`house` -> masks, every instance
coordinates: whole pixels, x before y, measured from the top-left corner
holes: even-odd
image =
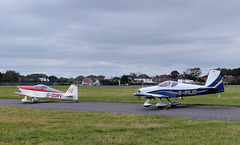
[[[134,78],[134,82],[137,83],[153,83],[152,78],[145,74],[142,74],[140,75],[136,78]]]
[[[95,86],[100,86],[101,84],[99,79],[98,78],[94,78],[86,77],[88,78],[84,78],[82,82],[82,85]]]
[[[158,76],[157,74],[157,76],[152,78],[152,81],[156,84],[158,84],[162,82],[171,80],[171,77],[170,76],[165,74],[166,75],[162,75]]]
[[[188,79],[182,75],[180,75],[173,80],[176,81],[180,83],[187,83],[191,84],[195,81],[191,80]]]
[[[82,86],[83,85],[93,86],[94,84],[93,80],[90,78],[84,78],[82,82]]]
[[[100,82],[98,78],[94,78],[92,79],[94,83],[94,86],[100,86],[101,83]]]
[[[37,78],[42,82],[49,82],[49,79],[47,78]]]
[[[235,78],[234,76],[230,75],[224,75],[223,78],[224,83],[226,83],[226,84],[230,81]]]
[[[202,79],[205,83],[208,77],[208,75],[206,75],[202,77]]]

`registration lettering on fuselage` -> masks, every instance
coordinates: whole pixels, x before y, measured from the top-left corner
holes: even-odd
[[[196,90],[187,90],[183,91],[179,91],[178,94],[180,96],[188,96],[195,95],[199,92]]]
[[[62,96],[62,94],[52,93],[47,93],[46,97],[57,98],[61,98]]]

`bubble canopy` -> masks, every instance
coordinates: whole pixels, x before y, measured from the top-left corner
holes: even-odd
[[[57,92],[61,92],[61,91],[54,89],[45,85],[40,84],[38,85],[32,86],[36,89],[48,91]]]
[[[172,81],[166,81],[161,83],[157,86],[160,87],[174,87],[178,85],[178,82]]]

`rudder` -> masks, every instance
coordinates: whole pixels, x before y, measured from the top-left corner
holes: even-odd
[[[72,94],[73,95],[73,99],[71,100],[75,100],[78,101],[78,87],[74,85],[71,85],[67,91],[66,93],[68,94]]]
[[[216,70],[210,70],[205,86],[208,87],[216,88],[217,89],[216,93],[223,92],[224,92],[224,87],[222,78],[221,73],[220,71]]]

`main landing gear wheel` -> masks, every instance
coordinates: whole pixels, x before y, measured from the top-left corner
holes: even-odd
[[[169,101],[169,105],[172,107],[175,107],[179,105],[180,105],[180,103],[172,101],[171,101],[167,98],[165,98]]]
[[[147,102],[151,101],[150,100],[149,98],[144,104],[144,107],[149,107],[153,105]]]
[[[175,107],[181,104],[177,102],[170,102],[169,104],[171,107]]]
[[[160,99],[159,97],[159,103],[158,103],[155,105],[159,108],[164,108],[168,106],[168,104],[166,104],[162,103],[161,97]]]

